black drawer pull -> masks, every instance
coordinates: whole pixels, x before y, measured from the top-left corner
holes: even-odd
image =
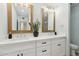
[[[23,56],[23,53],[21,53],[21,56]]]
[[[44,44],[46,44],[46,42],[41,43]]]
[[[57,46],[61,46],[61,44],[57,44]]]
[[[46,52],[48,50],[44,50],[41,52]]]
[[[20,56],[18,53],[17,56]]]

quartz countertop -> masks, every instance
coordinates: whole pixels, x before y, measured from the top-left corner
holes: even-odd
[[[11,44],[24,42],[34,41],[39,40],[49,39],[53,38],[62,37],[66,37],[66,35],[62,35],[64,34],[60,35],[51,35],[41,36],[35,37],[31,36],[27,37],[20,38],[22,37],[18,38],[14,38],[10,39],[0,40],[0,45]]]

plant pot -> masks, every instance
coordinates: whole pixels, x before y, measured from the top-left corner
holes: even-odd
[[[34,31],[33,33],[34,37],[38,37],[39,33],[40,32]]]

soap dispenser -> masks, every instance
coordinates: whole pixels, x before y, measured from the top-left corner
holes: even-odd
[[[10,32],[8,36],[9,39],[12,39],[12,33]]]
[[[55,35],[57,35],[57,32],[55,32]]]

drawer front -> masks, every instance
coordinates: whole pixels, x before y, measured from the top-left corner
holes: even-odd
[[[1,55],[4,56],[35,56],[35,48],[31,49],[27,49],[21,50],[10,52],[3,54]]]
[[[58,42],[65,41],[67,39],[65,38],[55,38],[51,40],[54,42]]]
[[[61,56],[65,55],[65,48],[66,48],[65,44],[65,40],[63,38],[62,40],[58,40],[54,42],[54,55],[57,56]],[[52,48],[53,50],[53,47]]]
[[[25,49],[35,48],[35,42],[22,42],[24,43],[20,43],[12,44],[8,45],[0,46],[0,55],[8,52],[16,51],[17,49],[17,51]]]
[[[31,42],[26,42],[19,44],[17,44],[16,48],[18,45],[18,49],[22,49],[20,50],[25,49],[35,48],[35,42],[33,41]]]
[[[37,56],[50,56],[51,55],[50,50],[50,45],[46,46],[45,46],[38,48],[37,49]]]
[[[21,50],[20,55],[23,56],[35,56],[35,48],[31,49],[23,50]]]
[[[14,52],[10,52],[2,54],[1,56],[20,56],[19,53],[19,51],[12,51]]]
[[[37,41],[37,47],[43,46],[47,45],[51,43],[51,40],[39,40],[41,41]]]

